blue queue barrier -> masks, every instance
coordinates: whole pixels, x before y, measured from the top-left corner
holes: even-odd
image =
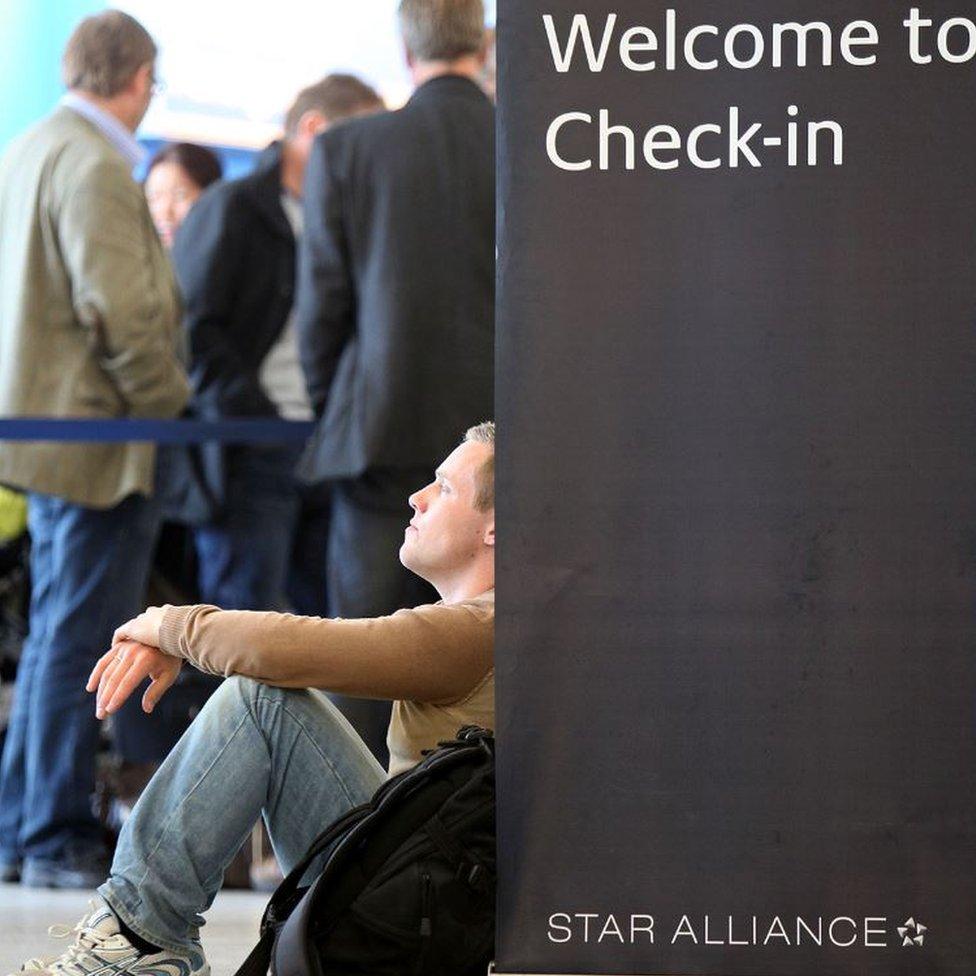
[[[189,420],[41,418],[0,418],[0,441],[120,442],[152,442],[160,444],[198,444],[206,442],[237,444],[281,443],[307,440],[314,430],[315,422],[291,421],[268,418],[234,418],[216,421]]]

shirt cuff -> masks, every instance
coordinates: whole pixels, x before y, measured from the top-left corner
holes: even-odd
[[[168,608],[165,612],[159,630],[159,648],[168,655],[183,658],[180,644],[184,631],[186,623],[193,608],[192,606],[176,606]]]

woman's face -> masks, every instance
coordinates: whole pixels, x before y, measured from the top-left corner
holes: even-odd
[[[182,166],[172,161],[165,161],[152,168],[145,181],[145,191],[151,215],[164,246],[168,248],[172,246],[173,236],[192,206],[203,191],[189,176]]]

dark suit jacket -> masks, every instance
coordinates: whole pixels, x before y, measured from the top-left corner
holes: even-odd
[[[172,252],[173,264],[184,301],[184,322],[188,337],[194,414],[205,419],[253,416],[278,416],[278,410],[262,389],[259,378],[261,364],[283,330],[294,301],[295,237],[281,204],[280,146],[275,143],[262,153],[254,171],[241,179],[214,184],[200,197],[177,232]],[[206,521],[218,512],[226,493],[226,451],[218,444],[206,444],[169,459],[175,473],[166,491],[168,515],[191,524]],[[197,502],[201,486],[210,494],[209,510]]]
[[[320,421],[301,472],[310,480],[356,477],[370,468],[431,468],[458,443],[464,428],[493,416],[494,282],[494,108],[474,82],[454,75],[439,77],[421,86],[402,110],[347,121],[324,132],[315,142],[305,182],[305,229],[300,250],[296,320],[308,388]]]
[[[296,248],[294,234],[281,205],[280,146],[272,145],[262,154],[254,171],[241,179],[219,183],[208,189],[191,209],[175,238],[172,255],[177,278],[183,296],[190,351],[190,372],[196,409],[205,417],[277,416],[277,410],[258,383],[261,364],[283,329],[293,304]]]

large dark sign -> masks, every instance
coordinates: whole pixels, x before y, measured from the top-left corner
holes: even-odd
[[[499,972],[760,976],[882,976],[976,974],[976,71],[976,3],[808,0],[692,2],[500,2],[499,464],[501,541],[498,633],[500,841]]]

